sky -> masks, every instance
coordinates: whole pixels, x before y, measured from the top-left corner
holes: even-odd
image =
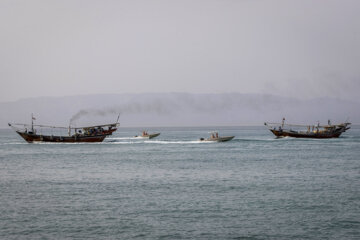
[[[56,0],[0,0],[0,102],[15,101],[27,97],[82,95],[87,94],[163,92],[226,93],[231,92],[269,94],[306,99],[322,97],[330,97],[360,102],[360,1],[356,0],[202,0],[113,0]]]

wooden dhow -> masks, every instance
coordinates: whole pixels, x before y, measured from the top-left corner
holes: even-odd
[[[350,127],[351,123],[347,122],[342,123],[338,124],[331,124],[329,119],[327,125],[320,125],[319,123],[316,125],[307,125],[289,124],[285,124],[285,119],[284,117],[281,123],[269,123],[265,122],[264,125],[268,127],[271,132],[277,137],[284,137],[307,138],[337,138],[343,133],[347,131]]]
[[[63,127],[43,125],[37,125],[33,123],[35,119],[32,114],[31,119],[31,124],[8,123],[9,126],[14,129],[16,133],[20,135],[24,140],[30,143],[37,142],[69,143],[88,142],[102,142],[107,136],[112,135],[112,133],[116,131],[119,125],[119,116],[115,123],[106,124],[90,126],[82,127]],[[54,130],[56,132],[67,132],[67,134],[53,134]]]

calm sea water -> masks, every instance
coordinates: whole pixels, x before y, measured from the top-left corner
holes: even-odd
[[[171,128],[148,129],[150,133],[159,130],[162,135],[152,140],[142,140],[131,138],[142,129],[122,128],[103,143],[89,144],[28,144],[11,130],[0,130],[0,239],[360,239],[360,127],[353,127],[339,139],[312,140],[306,139],[275,139],[265,127]],[[219,130],[222,135],[236,135],[235,139],[225,143],[200,143],[197,139],[208,136],[210,130]]]

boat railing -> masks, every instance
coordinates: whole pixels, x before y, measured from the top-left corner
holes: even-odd
[[[335,124],[327,125],[314,124],[310,125],[300,124],[295,124],[279,123],[275,123],[265,122],[264,125],[270,127],[277,126],[281,126],[283,129],[285,126],[290,127],[310,127],[327,128],[337,127],[346,126],[350,125],[351,123],[346,122],[346,123]]]

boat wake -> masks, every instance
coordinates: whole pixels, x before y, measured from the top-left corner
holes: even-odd
[[[157,140],[146,140],[148,141],[144,141],[144,143],[162,144],[195,144],[204,143],[208,143],[210,142],[199,141],[201,140],[189,141],[173,141]]]
[[[110,139],[110,141],[117,140],[134,140],[139,138],[135,137],[110,137],[112,138],[109,137],[105,139],[105,141],[109,141]]]
[[[198,140],[182,141],[178,141],[160,140],[156,140],[134,141],[125,141],[128,140],[134,140],[131,138],[110,138],[106,140],[102,143],[109,144],[191,144],[208,143],[212,143],[210,142],[206,142]]]
[[[101,144],[122,144],[126,145],[133,144],[141,144],[141,142],[135,141],[105,141]]]

